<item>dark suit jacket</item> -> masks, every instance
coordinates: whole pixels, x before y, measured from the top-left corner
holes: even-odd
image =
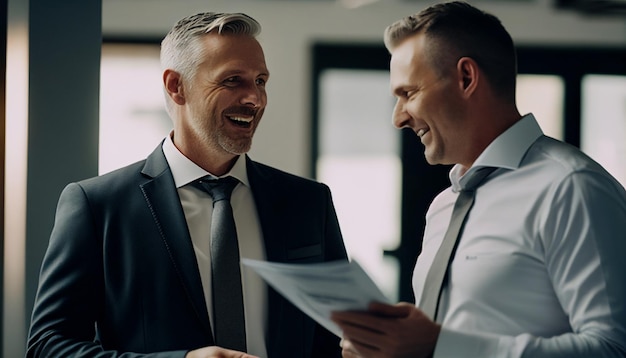
[[[68,185],[61,194],[47,252],[43,261],[38,291],[29,334],[27,357],[183,357],[187,351],[213,344],[210,325],[195,255],[181,205],[170,169],[160,146],[147,159],[105,175]],[[252,161],[246,157],[248,174],[260,221],[268,261],[306,263],[347,259],[329,188],[325,185],[289,174]],[[311,320],[273,290],[269,289],[268,336],[266,340],[269,358],[340,357],[338,338]]]

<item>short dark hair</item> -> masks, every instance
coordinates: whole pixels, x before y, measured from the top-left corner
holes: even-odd
[[[454,1],[433,5],[416,14],[400,19],[386,28],[384,36],[385,45],[391,51],[407,38],[420,33],[425,34],[428,42],[428,55],[434,68],[443,76],[454,68],[461,57],[470,57],[476,61],[495,90],[502,94],[510,100],[514,100],[517,70],[517,64],[515,47],[511,37],[497,17],[478,9],[463,1]]]

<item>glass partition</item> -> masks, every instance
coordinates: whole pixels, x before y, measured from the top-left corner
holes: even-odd
[[[622,185],[626,187],[626,140],[626,76],[610,75],[588,75],[583,77],[582,86],[581,133],[581,149],[598,162],[614,176],[619,180]]]
[[[396,302],[398,295],[398,265],[395,258],[383,255],[384,250],[396,248],[399,244],[401,181],[401,162],[399,154],[399,131],[392,126],[391,117],[394,101],[389,92],[389,76],[387,71],[330,69],[323,72],[320,77],[319,118],[319,155],[317,161],[317,179],[330,186],[348,252],[351,258],[357,261],[390,299]]]
[[[105,44],[102,48],[101,72],[99,173],[101,174],[145,158],[171,130],[172,124],[166,112],[161,80],[161,71],[159,61],[159,46],[151,44]]]

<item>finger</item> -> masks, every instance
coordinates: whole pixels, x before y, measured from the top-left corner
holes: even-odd
[[[374,357],[379,355],[381,350],[376,347],[373,347],[365,343],[356,341],[352,341],[352,350],[349,352],[353,353],[351,357]]]
[[[402,302],[395,305],[391,305],[383,303],[377,302],[372,302],[368,307],[368,311],[376,315],[387,317],[394,317],[399,318],[408,316],[415,307],[413,304]]]
[[[335,312],[331,314],[331,318],[339,327],[343,329],[347,326],[359,327],[362,329],[364,329],[376,331],[377,326],[378,328],[383,322],[384,320],[369,313],[360,312],[344,311],[342,312]]]
[[[356,354],[356,351],[350,340],[346,338],[342,338],[340,342],[340,347],[341,347],[343,351],[352,353]]]
[[[362,358],[362,356],[355,352],[351,351],[347,351],[343,350],[342,353],[342,358]]]
[[[356,325],[354,324],[340,322],[342,323],[336,323],[345,335],[348,332],[353,335],[361,336],[367,333],[379,335],[383,334],[383,331],[378,330],[377,326]]]
[[[342,327],[344,335],[346,342],[346,347],[351,348],[357,343],[361,345],[366,346],[373,348],[379,348],[384,341],[386,337],[385,333],[358,326],[345,325],[347,326]]]
[[[371,357],[373,352],[379,352],[378,348],[369,346],[368,344],[356,341],[355,339],[353,344],[353,338],[347,338],[347,336],[344,336],[340,343],[342,350],[342,354],[343,358],[364,357]]]

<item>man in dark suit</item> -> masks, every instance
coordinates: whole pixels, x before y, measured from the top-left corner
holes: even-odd
[[[232,205],[241,256],[278,262],[306,263],[347,259],[330,192],[325,185],[289,174],[253,161],[246,154],[267,102],[265,86],[269,76],[262,49],[255,38],[261,26],[245,14],[200,13],[180,20],[162,42],[161,58],[168,113],[173,118],[174,129],[147,159],[104,175],[68,185],[60,195],[54,227],[43,263],[28,341],[27,357],[247,357],[294,358],[337,357],[341,356],[338,338],[303,314],[248,270],[241,271],[245,315],[245,340],[248,354],[216,344],[212,295],[222,288],[212,286],[210,243],[212,198],[196,184],[199,178],[231,176],[238,180],[230,199]]]

